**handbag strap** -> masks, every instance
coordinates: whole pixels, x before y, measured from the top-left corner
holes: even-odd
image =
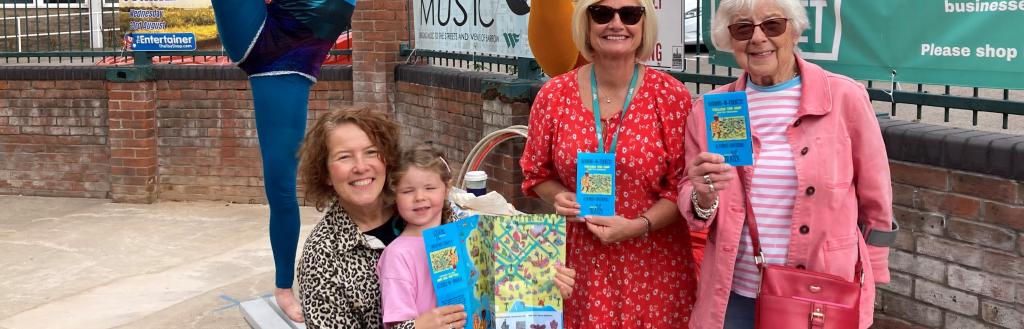
[[[763,270],[765,263],[764,253],[759,241],[759,235],[751,201],[747,188],[747,182],[745,169],[737,166],[736,170],[740,180],[741,190],[743,194],[745,203],[746,217],[745,221],[751,238],[755,263],[760,270]],[[859,278],[859,284],[864,285],[864,275],[861,257],[860,256],[859,244],[855,247],[857,250],[857,259],[855,269],[854,278]],[[752,179],[749,183],[752,185]]]

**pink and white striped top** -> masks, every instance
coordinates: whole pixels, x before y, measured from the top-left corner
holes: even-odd
[[[800,78],[796,78],[772,87],[759,87],[748,81],[746,90],[748,97],[752,134],[758,137],[761,146],[759,153],[755,155],[754,171],[750,193],[751,202],[757,222],[761,245],[764,250],[766,263],[784,265],[790,240],[793,207],[798,185],[793,155],[786,133],[787,129],[795,121],[801,95]],[[748,230],[745,225],[739,245],[732,290],[741,296],[755,298],[759,283],[759,273],[753,258],[753,248]]]

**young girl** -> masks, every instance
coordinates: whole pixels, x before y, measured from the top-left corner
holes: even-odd
[[[406,225],[401,235],[385,248],[377,266],[381,289],[383,320],[386,328],[411,327],[413,320],[436,306],[436,300],[430,277],[422,231],[449,222],[452,212],[447,200],[452,176],[450,169],[441,152],[428,145],[422,145],[403,152],[396,170],[392,173],[391,188],[394,192],[396,206]],[[415,327],[461,328],[466,323],[462,317],[432,317],[428,319],[419,318],[425,323],[417,323]]]
[[[379,260],[377,269],[381,290],[383,321],[386,328],[462,328],[465,324],[465,313],[458,313],[446,316],[426,312],[436,307],[436,298],[432,285],[422,231],[452,221],[452,210],[447,198],[451,186],[452,172],[441,152],[428,145],[421,145],[403,153],[396,169],[392,174],[391,187],[394,192],[396,206],[400,215],[407,222],[403,232],[385,248]],[[563,298],[567,298],[573,293],[576,271],[562,266],[556,266],[555,284]]]

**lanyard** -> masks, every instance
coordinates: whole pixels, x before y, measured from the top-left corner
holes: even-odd
[[[605,152],[606,150],[604,146],[602,126],[600,116],[600,102],[598,96],[598,85],[594,65],[591,66],[591,74],[592,108],[594,114],[598,148],[598,152]],[[623,108],[620,114],[620,123],[613,135],[609,151],[615,154],[615,147],[617,143],[618,134],[624,124],[624,117],[629,107],[636,85],[639,69],[638,64],[634,64],[634,71],[629,86]]]

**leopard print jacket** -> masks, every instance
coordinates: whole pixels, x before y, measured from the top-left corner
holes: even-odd
[[[330,328],[349,329],[365,328],[382,329],[381,302],[379,283],[375,268],[383,249],[382,243],[372,246],[362,234],[342,207],[335,202],[329,208],[323,219],[314,227],[306,241],[298,268],[299,291],[306,327],[310,329]]]
[[[329,208],[323,219],[313,228],[303,247],[302,255],[297,270],[300,296],[306,328],[310,329],[331,328],[355,329],[360,328],[383,328],[379,279],[376,273],[376,266],[384,247],[378,239],[373,245],[363,235],[344,209],[335,202]],[[414,320],[391,325],[391,329],[415,329]],[[458,216],[453,213],[449,215],[449,222],[459,220]]]

